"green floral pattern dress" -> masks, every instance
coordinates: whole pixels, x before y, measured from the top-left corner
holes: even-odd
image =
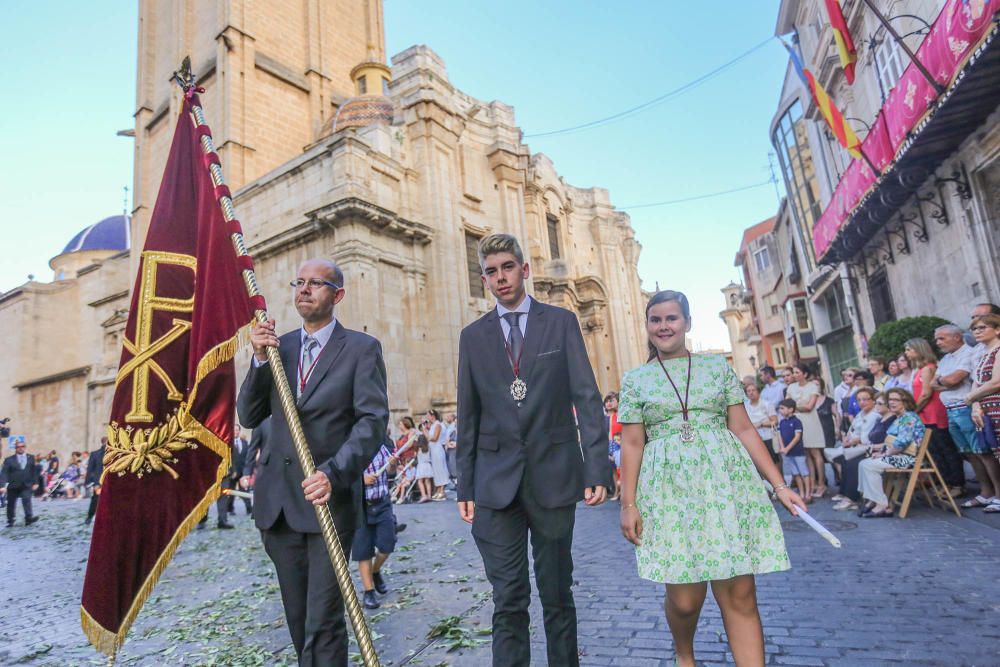
[[[681,403],[659,364],[655,360],[626,373],[622,383],[618,419],[620,423],[643,423],[647,435],[638,481],[636,503],[643,522],[641,544],[636,550],[639,576],[660,583],[689,583],[786,570],[790,567],[780,523],[754,465],[743,445],[727,428],[727,406],[742,404],[745,396],[739,380],[722,355],[693,355],[689,401],[689,419],[695,431],[695,441],[687,443],[680,441]],[[687,357],[663,361],[683,397],[687,377]]]

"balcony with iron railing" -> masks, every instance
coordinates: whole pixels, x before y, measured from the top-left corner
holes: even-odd
[[[915,194],[927,205],[928,217],[943,214],[943,188],[950,183],[958,196],[971,197],[968,177],[962,170],[937,175],[943,163],[1000,105],[1000,0],[963,1],[948,0],[915,53],[919,65],[911,62],[888,95],[861,146],[866,158],[853,160],[843,174],[830,201],[813,230],[813,246],[821,263],[831,265],[854,258],[878,233],[886,233],[887,224]],[[927,222],[921,208],[921,216],[898,221],[901,227],[911,223],[918,238],[926,234]]]

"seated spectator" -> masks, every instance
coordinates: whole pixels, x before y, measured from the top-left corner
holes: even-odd
[[[913,375],[909,361],[903,353],[895,359],[896,374],[892,376],[886,381],[885,390],[892,388],[900,388],[912,393],[912,381]]]
[[[925,427],[920,417],[916,412],[916,404],[911,394],[897,388],[885,392],[886,402],[890,412],[897,417],[889,428],[885,443],[881,450],[859,463],[859,490],[868,504],[861,516],[865,518],[889,517],[893,515],[889,501],[884,491],[882,475],[887,468],[911,469],[915,461],[915,448],[919,446],[924,435]]]
[[[880,357],[870,357],[868,363],[868,368],[869,372],[872,376],[872,380],[870,385],[878,391],[882,391],[889,375],[886,371],[886,360]]]
[[[779,448],[775,447],[774,442],[773,428],[777,423],[777,417],[774,407],[767,401],[763,399],[760,390],[755,383],[745,383],[744,388],[746,396],[744,404],[751,422],[756,429],[776,465],[781,465],[781,459],[779,453]]]
[[[393,490],[393,500],[397,505],[406,502],[408,492],[416,481],[416,467],[417,447],[415,441],[410,447],[398,455],[397,476]],[[395,443],[397,452],[417,435],[414,419],[405,415],[397,424],[400,434]]]
[[[994,457],[992,464],[997,464],[996,457],[1000,457],[1000,448],[997,441],[997,436],[1000,432],[1000,373],[995,373],[997,356],[1000,351],[1000,315],[986,314],[973,319],[971,329],[978,345],[983,345],[984,352],[973,375],[973,385],[965,400],[972,407],[972,418],[979,431],[982,449],[991,452]],[[1000,486],[994,483],[994,498],[985,498],[985,492],[976,497],[976,500],[986,500],[983,512],[1000,513]]]
[[[851,426],[844,437],[842,446],[827,449],[824,453],[828,461],[832,462],[838,457],[842,456],[851,459],[861,455],[870,444],[869,435],[871,431],[880,420],[880,415],[875,409],[876,397],[880,394],[870,387],[861,387],[854,395],[861,409],[852,422]]]
[[[80,464],[81,458],[80,452],[74,451],[71,455],[70,461],[66,468],[60,476],[60,478],[63,482],[63,489],[68,499],[78,499],[80,496],[78,485],[81,479],[82,475]]]
[[[888,377],[882,390],[888,389],[893,387],[900,373],[897,359],[893,358],[888,361],[886,370]]]
[[[878,415],[878,419],[868,433],[867,437],[868,441],[867,446],[855,446],[834,460],[841,468],[841,494],[843,498],[832,508],[838,511],[851,511],[856,510],[861,499],[858,481],[858,471],[860,463],[865,460],[863,457],[884,444],[889,429],[897,417],[888,410],[884,394],[876,394],[873,402],[874,406],[873,412]],[[851,458],[847,458],[848,453]]]

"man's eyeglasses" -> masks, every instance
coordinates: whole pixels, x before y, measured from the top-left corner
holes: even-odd
[[[290,286],[296,290],[300,290],[307,286],[312,290],[317,290],[325,286],[335,290],[341,289],[341,286],[329,281],[314,279],[307,280],[299,278],[290,282]]]

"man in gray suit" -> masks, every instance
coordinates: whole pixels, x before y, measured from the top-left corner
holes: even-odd
[[[293,284],[296,308],[303,320],[302,327],[277,338],[273,321],[254,327],[251,337],[255,358],[239,393],[237,407],[241,424],[254,429],[270,416],[268,435],[260,454],[256,476],[254,517],[266,550],[276,569],[289,631],[302,667],[347,666],[348,647],[343,600],[324,542],[313,505],[329,504],[344,553],[348,554],[363,502],[362,474],[384,439],[388,418],[386,375],[380,343],[369,335],[344,328],[334,317],[334,306],[344,298],[342,271],[330,260],[313,259],[303,263]],[[306,479],[300,466],[266,355],[266,347],[277,347],[289,382],[297,396],[298,415],[318,471]]]
[[[527,547],[530,532],[536,582],[542,604],[549,667],[578,666],[576,615],[572,592],[572,540],[576,503],[584,498],[589,506],[603,502],[610,479],[607,462],[608,439],[603,424],[603,407],[577,319],[572,312],[532,300],[524,291],[529,269],[516,238],[498,233],[484,238],[478,248],[484,283],[497,299],[497,307],[462,331],[459,351],[457,455],[459,512],[471,528],[493,590],[493,665],[520,667],[530,663],[529,618],[530,586],[528,576]]]

